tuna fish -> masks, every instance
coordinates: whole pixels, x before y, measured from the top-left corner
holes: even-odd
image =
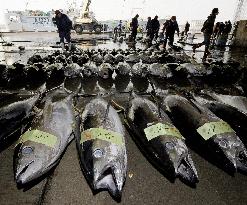
[[[114,80],[115,84],[116,91],[120,92],[124,92],[127,88],[129,84],[130,80],[130,76],[128,75],[124,75],[118,74],[115,78]]]
[[[101,54],[99,53],[95,54],[92,56],[92,61],[96,63],[98,65],[102,64],[103,62],[103,58]]]
[[[125,58],[125,56],[119,53],[119,55],[118,53],[115,57],[115,63],[124,62]]]
[[[127,119],[129,127],[132,133],[134,133],[133,138],[150,161],[160,169],[162,170],[162,172],[173,180],[177,177],[189,184],[193,185],[198,181],[198,177],[197,172],[188,149],[185,144],[184,139],[180,133],[172,123],[167,114],[152,102],[144,98],[140,97],[135,97],[130,103]]]
[[[71,77],[71,78],[75,77],[79,77],[82,73],[82,69],[78,64],[74,63],[70,64],[68,64],[65,68],[64,73],[66,77]]]
[[[85,54],[81,55],[78,61],[78,65],[82,66],[83,65],[89,62],[89,58],[90,59],[88,55],[84,53]]]
[[[230,105],[236,108],[240,111],[246,114],[247,114],[247,98],[242,96],[237,96],[227,95],[217,94],[213,92],[209,92],[205,91],[207,92],[203,92],[208,95],[217,101]]]
[[[99,76],[104,79],[106,79],[111,78],[114,71],[113,66],[112,68],[111,64],[107,63],[104,63],[100,65],[99,72]]]
[[[203,64],[199,65],[201,64],[184,63],[182,64],[175,69],[174,71],[180,75],[182,75],[186,77],[186,78],[195,77],[200,77],[205,76],[211,74],[212,71],[205,68],[205,66]]]
[[[150,63],[158,63],[159,59],[159,56],[153,52],[150,57]]]
[[[13,65],[8,67],[8,83],[7,87],[16,88],[24,87],[26,83],[26,74],[25,65],[23,64],[18,63],[14,63]]]
[[[48,80],[47,78],[46,83],[47,89],[52,89],[50,88],[56,87],[60,85],[64,82],[65,77],[64,72],[64,66],[60,63],[54,63],[56,64],[52,64],[46,67],[45,70],[48,77]]]
[[[44,83],[47,77],[47,75],[44,69],[43,70],[43,65],[41,64],[34,64],[30,66],[28,66],[26,67],[27,77],[27,83],[31,85],[32,84],[41,83],[39,82]]]
[[[5,143],[6,139],[8,141],[10,136],[18,130],[23,127],[27,124],[27,120],[32,117],[35,113],[33,111],[34,108],[36,103],[37,103],[45,89],[45,88],[44,84],[36,93],[36,94],[31,93],[27,94],[15,94],[9,95],[5,97],[7,99],[1,99],[7,104],[3,104],[0,109],[0,144]]]
[[[132,85],[133,83],[133,87],[135,91],[136,92],[146,92],[148,90],[149,86],[149,80],[147,78],[135,76],[132,76],[131,79]]]
[[[178,127],[185,132],[189,130],[190,131],[187,136],[187,140],[192,144],[194,144],[194,148],[199,152],[203,150],[207,152],[206,157],[211,155],[214,161],[225,170],[231,173],[233,173],[238,170],[246,172],[247,170],[247,151],[242,142],[236,134],[234,130],[228,124],[211,112],[208,108],[204,107],[197,102],[193,100],[189,101],[181,96],[168,95],[164,100],[164,106],[166,106],[170,112],[173,119]]]
[[[132,63],[136,63],[140,62],[140,58],[138,54],[136,53],[132,53],[134,54],[128,54],[130,55],[126,56],[126,62]]]
[[[83,76],[87,77],[96,76],[98,75],[99,69],[95,64],[96,63],[90,62],[86,63],[83,67]]]
[[[51,64],[46,67],[45,70],[47,74],[49,77],[54,76],[56,76],[59,72],[59,74],[64,76],[64,72],[63,65],[60,63],[54,63],[56,64]]]
[[[152,76],[158,77],[161,78],[170,78],[172,77],[172,73],[170,68],[166,65],[165,65],[158,63],[153,63],[155,64],[151,64],[148,68],[148,73]]]
[[[215,100],[209,96],[207,95],[202,94],[194,96],[195,100],[212,111],[212,112],[225,121],[230,124],[230,125],[236,132],[245,146],[246,148],[247,146],[247,135],[246,137],[247,129],[246,125],[247,123],[247,114],[232,106]]]
[[[15,149],[14,162],[15,179],[19,187],[21,187],[34,181],[40,178],[55,166],[57,165],[63,153],[70,142],[73,138],[73,127],[75,124],[75,119],[72,102],[73,98],[72,94],[69,95],[63,91],[59,90],[56,90],[46,97],[45,105],[43,111],[34,120],[30,129],[21,136]]]
[[[114,56],[111,54],[106,54],[104,57],[104,61],[105,63],[114,64],[115,60]]]
[[[141,52],[140,55],[139,55],[142,62],[143,63],[148,63],[146,64],[150,63],[151,60],[150,59],[149,54],[148,56],[145,52]]]
[[[125,62],[119,62],[117,65],[115,70],[117,74],[122,75],[130,75],[130,72],[131,68],[129,64]]]
[[[212,70],[211,81],[217,84],[221,83],[222,84],[231,84],[236,83],[239,78],[240,77],[242,72],[240,67],[233,66],[231,63],[215,62],[211,64],[208,69]]]
[[[55,57],[55,62],[58,63],[67,64],[67,59],[65,55],[61,54]]]
[[[43,63],[43,60],[41,56],[39,55],[34,55],[32,56],[28,59],[27,64],[31,64],[31,65],[35,63]]]
[[[104,100],[100,98],[96,98],[86,105],[81,117],[81,122],[78,120],[76,135],[76,142],[82,170],[87,180],[94,192],[102,189],[104,190],[108,190],[115,200],[121,198],[122,191],[126,176],[127,166],[127,158],[125,144],[125,131],[117,112]]]
[[[148,73],[148,67],[150,67],[146,64],[141,63],[138,63],[134,64],[131,70],[132,76],[137,76],[146,77],[146,76]]]

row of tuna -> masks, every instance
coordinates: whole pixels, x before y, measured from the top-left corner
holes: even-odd
[[[1,93],[2,102],[0,110],[0,144],[2,150],[6,141],[11,141],[16,131],[21,130],[22,134],[17,143],[14,156],[14,169],[16,183],[21,187],[41,179],[58,164],[69,143],[75,138],[79,157],[82,170],[94,193],[100,190],[108,190],[114,199],[120,199],[127,173],[126,131],[117,111],[124,111],[125,124],[128,131],[140,149],[150,162],[165,176],[172,181],[179,177],[186,184],[193,186],[198,182],[198,174],[191,155],[186,145],[190,145],[198,153],[203,152],[204,157],[212,156],[216,164],[232,173],[239,171],[247,173],[247,142],[246,138],[247,106],[246,98],[239,96],[230,96],[204,92],[197,94],[189,94],[186,98],[180,95],[168,94],[147,95],[139,96],[133,93],[122,94],[126,100],[123,104],[118,102],[118,98],[111,95],[109,99],[98,96],[90,98],[67,91],[63,86],[47,91],[44,86],[34,93],[25,92],[13,93]]]
[[[128,75],[146,77],[152,76],[167,80],[174,78],[187,79],[199,78],[204,82],[230,84],[235,83],[241,79],[243,71],[239,63],[234,61],[230,61],[226,63],[220,62],[213,62],[210,64],[201,64],[197,63],[184,53],[170,53],[158,51],[138,51],[128,51],[129,55],[125,56],[121,53],[128,52],[123,50],[117,51],[81,51],[77,53],[72,53],[64,54],[57,52],[42,58],[40,55],[34,55],[28,60],[27,65],[16,63],[12,65],[0,65],[0,87],[6,87],[11,86],[15,83],[30,84],[34,82],[44,82],[51,79],[52,81],[66,77],[72,77],[81,76],[85,78],[93,76],[98,76],[104,79],[111,78],[114,72],[118,75]],[[147,60],[146,58],[151,59],[153,60]]]

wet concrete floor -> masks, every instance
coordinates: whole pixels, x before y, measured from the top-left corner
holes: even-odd
[[[234,177],[229,175],[222,170],[213,165],[192,151],[192,157],[199,175],[199,182],[196,188],[192,188],[184,184],[177,179],[174,184],[170,182],[153,167],[141,153],[129,135],[127,134],[128,174],[123,192],[122,200],[120,204],[132,205],[141,204],[148,204],[146,205],[157,204],[189,204],[187,205],[196,204],[215,204],[223,205],[234,204],[243,205],[247,204],[247,176],[237,173]],[[102,192],[96,195],[93,195],[80,169],[75,143],[74,140],[68,147],[64,155],[59,164],[51,175],[28,190],[18,189],[14,181],[13,170],[13,156],[14,144],[9,147],[0,153],[0,205],[31,204],[45,204],[49,205],[74,204],[88,204],[103,205],[118,204],[110,196],[107,192]],[[44,34],[47,38],[47,47],[52,43],[49,43],[51,39],[57,40],[57,34],[52,34],[52,39],[49,35]],[[9,59],[16,60],[17,58],[14,53]],[[30,55],[34,51],[30,50],[26,57]],[[117,46],[111,42],[99,46],[111,44]]]

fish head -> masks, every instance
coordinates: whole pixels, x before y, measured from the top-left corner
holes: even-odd
[[[89,77],[93,74],[92,70],[91,70],[90,66],[86,65],[85,67],[84,65],[83,74],[84,76]]]
[[[244,172],[247,172],[247,151],[244,145],[237,135],[234,133],[225,133],[223,134],[222,134],[215,136],[213,140],[217,147],[216,147],[218,152],[220,152],[226,157],[225,161],[226,160],[229,165],[229,166],[234,167],[235,171],[238,170],[240,170]]]
[[[107,79],[111,77],[112,75],[112,71],[109,65],[110,64],[102,64],[99,72],[99,76],[103,78],[103,79]]]
[[[190,184],[194,184],[198,182],[198,175],[190,154],[187,147],[183,141],[184,140],[178,139],[172,139],[168,141],[165,143],[166,154],[167,153],[170,160],[173,165],[175,172],[176,176],[177,176],[186,182]]]
[[[92,150],[93,160],[93,171],[94,175],[93,182],[94,189],[104,189],[108,190],[111,195],[115,198],[121,198],[122,189],[125,181],[126,173],[126,166],[127,162],[125,156],[124,158],[122,157],[127,155],[123,153],[124,151],[116,145],[113,145],[109,146],[94,146]],[[111,143],[105,142],[102,143],[106,143],[110,144]]]
[[[18,144],[15,149],[14,160],[14,165],[15,179],[18,185],[22,186],[38,178],[47,170],[50,159],[53,155],[52,150],[52,148],[48,148],[40,144],[35,144],[27,142],[26,143]]]

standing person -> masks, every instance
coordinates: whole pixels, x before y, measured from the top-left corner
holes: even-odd
[[[213,32],[213,38],[216,38],[218,35],[220,26],[220,22],[218,22],[214,25]]]
[[[225,25],[221,32],[220,33],[217,39],[217,43],[215,44],[218,46],[225,47],[228,39],[228,36],[232,28],[231,21],[230,24],[227,20],[224,25]]]
[[[188,33],[190,26],[189,22],[187,21],[185,25],[184,33],[187,37],[188,35]]]
[[[210,39],[213,32],[214,24],[216,17],[219,13],[218,8],[214,8],[211,13],[210,16],[209,15],[206,21],[205,21],[201,30],[204,34],[204,41],[201,43],[195,45],[194,44],[192,48],[194,53],[197,47],[198,48],[202,46],[203,45],[205,45],[205,49],[203,59],[203,61],[205,61],[207,56],[210,52],[209,53]]]
[[[177,31],[177,35],[179,36],[179,28],[176,20],[176,16],[172,16],[170,20],[168,20],[164,23],[163,32],[164,33],[165,31],[165,36],[163,46],[164,44],[164,49],[166,49],[167,40],[169,39],[169,44],[172,48],[173,47],[174,37],[175,31]]]
[[[116,40],[118,35],[118,27],[116,25],[113,30],[114,36],[115,41]]]
[[[64,47],[64,40],[65,38],[68,43],[69,47],[69,50],[71,50],[71,36],[72,22],[67,15],[62,13],[58,10],[56,10],[55,13],[55,22],[54,22],[57,26],[60,39],[60,41],[62,49],[62,50],[66,49]]]
[[[155,18],[151,20],[151,29],[152,27],[151,32],[151,43],[154,37],[156,40],[158,37],[158,33],[160,28],[160,24],[158,20],[158,16],[157,15],[154,17]]]
[[[122,30],[122,20],[120,20],[118,26],[119,38],[121,36]]]
[[[228,35],[230,34],[228,33],[230,33],[232,29],[232,25],[230,20],[227,22],[226,20],[225,24],[225,28],[223,32],[224,33]]]
[[[132,20],[131,24],[132,30],[131,37],[132,41],[134,41],[135,42],[137,34],[138,23],[138,19],[139,15],[137,14]]]
[[[151,21],[151,17],[148,17],[147,26],[146,24],[147,37],[150,37],[152,28]]]

